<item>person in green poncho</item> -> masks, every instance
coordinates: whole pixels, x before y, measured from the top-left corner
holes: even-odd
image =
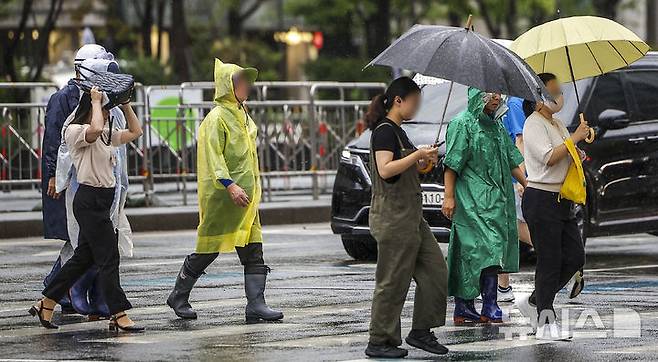
[[[474,88],[468,88],[468,108],[449,123],[446,136],[446,153],[443,163],[445,167],[445,198],[442,208],[444,215],[452,221],[448,258],[448,294],[455,297],[455,308],[453,318],[456,325],[473,324],[481,322],[501,323],[503,316],[497,304],[497,274],[518,272],[519,265],[519,253],[512,176],[525,187],[526,183],[525,176],[518,166],[524,161],[517,148],[513,145],[500,120],[502,113],[500,95],[484,92]],[[483,304],[480,314],[475,310],[474,299],[481,294]]]
[[[263,260],[262,236],[258,210],[261,194],[258,158],[256,148],[257,127],[244,105],[258,72],[253,68],[243,68],[234,64],[226,64],[215,58],[214,78],[215,82],[214,108],[207,114],[198,130],[197,141],[197,166],[199,213],[198,235],[195,253],[187,256],[179,273],[173,290],[166,301],[179,317],[193,320],[198,316],[189,303],[189,295],[195,283],[209,265],[222,253],[236,251],[244,268],[245,290],[247,301],[245,312],[247,322],[279,320],[283,318],[283,313],[270,309],[265,302],[264,295],[266,276],[270,270]]]

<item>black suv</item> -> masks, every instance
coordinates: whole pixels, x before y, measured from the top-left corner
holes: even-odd
[[[582,101],[577,105],[572,83],[564,84],[565,106],[556,117],[564,121],[572,132],[577,125],[579,112],[583,112],[590,125],[597,131],[597,140],[591,144],[582,143],[578,145],[589,154],[584,164],[588,187],[588,203],[577,211],[583,237],[648,232],[654,233],[658,228],[658,52],[650,52],[647,56],[627,67],[601,76],[576,82]],[[369,150],[370,132],[366,132],[349,143],[342,153],[333,191],[331,224],[333,232],[341,235],[344,246],[349,255],[358,260],[376,260],[376,243],[369,233],[368,214],[370,201]],[[444,142],[446,124],[439,128],[439,121],[445,105],[449,87],[447,83],[423,86],[423,105],[415,120],[402,125],[415,145]],[[450,223],[440,212],[443,188],[442,168],[440,164],[431,173],[421,176],[424,201],[424,215],[438,240],[444,242],[449,239]],[[447,122],[467,106],[466,87],[455,85],[451,94],[445,118]],[[440,146],[440,156],[446,149]]]

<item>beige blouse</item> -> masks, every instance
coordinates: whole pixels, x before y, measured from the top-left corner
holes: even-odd
[[[567,129],[559,119],[553,118],[552,122],[546,119],[539,112],[535,112],[526,119],[523,132],[524,150],[524,158],[527,175],[528,185],[530,187],[552,192],[559,192],[566,176],[571,161],[571,157],[565,157],[552,166],[548,166],[547,163],[551,156],[554,148],[562,144],[570,135]]]
[[[105,128],[100,136],[92,143],[87,142],[85,136],[86,132],[90,125],[72,124],[66,128],[64,137],[69,149],[76,172],[78,183],[94,187],[110,188],[114,187],[116,183],[113,168],[117,161],[114,151],[116,147],[120,146],[121,135],[127,130],[120,130],[114,129],[111,136],[111,144],[108,146],[104,140],[108,141],[109,129]]]

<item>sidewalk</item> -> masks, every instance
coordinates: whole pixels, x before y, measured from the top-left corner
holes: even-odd
[[[263,189],[262,202],[273,202],[295,200],[310,200],[312,182],[310,177],[305,177],[290,176],[292,177],[274,179],[267,184],[272,193],[268,193],[268,188]],[[155,183],[153,191],[158,203],[156,206],[181,206],[185,205],[184,198],[186,196],[187,205],[197,205],[197,199],[196,190],[197,186],[196,182],[188,181],[185,186],[179,182],[169,182]],[[9,192],[0,189],[0,219],[3,213],[41,210],[41,192],[35,188],[28,189],[13,189]],[[321,194],[330,194],[333,187],[334,176],[325,176],[318,179]],[[143,197],[144,188],[141,183],[134,182],[129,185],[129,195],[138,198]],[[184,196],[183,189],[187,190]]]
[[[309,200],[310,196],[303,200],[298,199],[261,203],[260,214],[262,225],[269,225],[328,222],[330,218],[330,195],[324,195],[318,200]],[[134,232],[194,229],[198,226],[198,209],[196,205],[186,206],[138,208],[127,208],[127,215]],[[0,213],[0,239],[42,236],[43,232],[42,213],[33,211]]]

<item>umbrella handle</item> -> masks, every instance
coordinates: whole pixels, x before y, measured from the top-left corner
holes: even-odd
[[[426,174],[430,172],[434,167],[434,163],[431,161],[429,161],[425,167],[417,171],[421,174]]]
[[[588,143],[592,143],[595,139],[596,133],[594,129],[590,127],[588,136],[585,138],[585,142]],[[580,116],[580,123],[585,122],[584,115],[583,113],[580,113],[579,118]]]
[[[590,128],[589,131],[589,135],[585,138],[585,142],[588,143],[592,143],[595,139],[596,133],[594,129],[592,128]]]

